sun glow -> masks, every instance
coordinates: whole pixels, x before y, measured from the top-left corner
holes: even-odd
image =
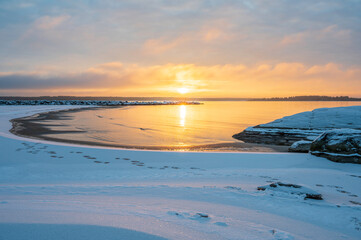
[[[189,92],[189,89],[187,88],[178,88],[177,91],[181,94],[185,94]]]

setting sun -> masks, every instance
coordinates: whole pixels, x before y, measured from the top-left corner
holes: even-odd
[[[187,88],[178,88],[177,91],[181,94],[185,94],[189,92],[189,89]]]

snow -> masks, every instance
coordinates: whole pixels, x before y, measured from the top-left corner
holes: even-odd
[[[295,149],[299,147],[300,145],[311,144],[312,142],[311,141],[301,140],[300,141],[294,142],[291,146],[291,148]]]
[[[329,141],[326,143],[329,145],[334,145],[342,143],[346,141],[347,139],[352,137],[353,141],[357,142],[360,146],[361,144],[361,130],[347,129],[332,129],[334,130],[329,130],[324,132],[324,134],[328,134]],[[318,139],[322,137],[324,135],[320,135],[318,138]]]
[[[287,116],[269,123],[259,125],[260,127],[273,128],[284,128],[307,129],[323,129],[346,128],[361,129],[361,106],[350,106],[348,107],[322,108],[317,109],[310,111],[304,112],[289,116]]]
[[[46,111],[77,107],[79,106],[0,106],[0,239],[149,239],[359,239],[361,232],[361,198],[361,165],[335,163],[309,154],[281,153],[232,153],[145,151],[123,150],[100,147],[88,147],[26,139],[11,135],[8,131],[11,126],[8,120]],[[297,184],[308,191],[322,194],[324,200],[307,200],[284,187],[281,191],[258,191],[256,187],[268,185],[273,182],[279,182]]]

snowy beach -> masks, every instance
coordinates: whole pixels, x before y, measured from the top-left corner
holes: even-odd
[[[361,165],[337,163],[307,154],[283,153],[213,153],[122,150],[113,148],[80,146],[63,143],[57,143],[21,138],[9,133],[11,119],[32,115],[36,113],[80,107],[82,106],[0,106],[0,239],[205,239],[358,239],[361,235]],[[322,194],[323,201],[305,198],[307,194]],[[270,184],[279,182],[285,184],[294,184],[298,187],[286,186],[269,187]],[[262,186],[266,186],[264,191],[257,189]]]

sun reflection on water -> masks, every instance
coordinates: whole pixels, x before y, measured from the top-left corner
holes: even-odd
[[[179,108],[179,116],[180,118],[179,125],[183,127],[185,126],[186,110],[186,105],[180,105]]]

